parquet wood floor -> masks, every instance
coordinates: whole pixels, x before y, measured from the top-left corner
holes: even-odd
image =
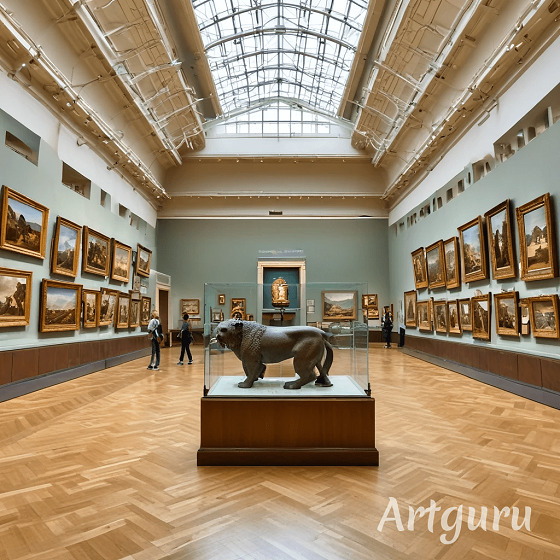
[[[560,556],[560,412],[393,351],[375,347],[370,350],[370,375],[377,406],[377,442],[381,463],[380,467],[206,467],[196,468],[196,454],[199,444],[199,406],[203,383],[202,346],[194,346],[194,365],[176,366],[178,349],[163,349],[161,371],[146,371],[147,359],[132,362],[0,404],[0,560],[359,560],[450,559],[511,560],[557,560]],[[502,519],[498,530],[492,530],[493,507],[519,506],[523,521],[525,505],[532,508],[530,529],[512,530],[511,519]],[[441,507],[430,533],[427,517],[416,519],[413,530],[407,530],[408,507],[429,506],[432,499]],[[452,530],[442,530],[442,513],[446,508],[464,506],[462,529],[454,544],[441,543],[442,532],[453,537],[456,510],[447,518]],[[490,508],[487,531],[467,529],[467,508],[476,508],[478,521],[482,506]],[[399,532],[394,520],[377,529],[391,497],[396,498],[405,529]]]

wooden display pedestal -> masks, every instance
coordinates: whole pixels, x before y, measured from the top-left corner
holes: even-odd
[[[369,397],[346,398],[342,397],[316,398],[256,398],[202,397],[201,402],[201,446],[197,455],[197,464],[201,466],[246,466],[315,465],[378,466],[379,455],[375,445],[375,400]]]

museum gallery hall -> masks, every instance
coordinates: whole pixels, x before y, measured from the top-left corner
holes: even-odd
[[[560,318],[559,299],[560,135],[560,2],[553,0],[239,0],[0,0],[0,560],[555,560],[560,558]]]

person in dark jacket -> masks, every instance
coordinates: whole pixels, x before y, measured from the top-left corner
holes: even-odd
[[[193,339],[190,329],[189,316],[187,312],[183,316],[183,321],[179,335],[181,342],[181,350],[179,362],[178,361],[177,365],[184,365],[184,356],[186,351],[189,365],[193,363],[192,356],[190,349],[190,345]]]
[[[382,336],[385,343],[385,348],[391,348],[391,335],[393,327],[393,324],[390,312],[386,310],[383,317],[382,332]]]

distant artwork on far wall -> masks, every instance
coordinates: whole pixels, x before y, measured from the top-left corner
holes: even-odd
[[[152,251],[141,245],[137,243],[136,268],[136,274],[145,277],[149,277],[151,268]]]
[[[426,247],[426,259],[429,289],[442,287],[446,286],[445,267],[445,258],[443,245],[443,241],[440,240]]]
[[[556,294],[534,297],[529,298],[531,324],[533,336],[544,338],[559,338],[560,334],[559,323],[559,300]]]
[[[82,293],[82,285],[75,284],[67,282],[63,282],[47,279],[43,279],[41,285],[40,326],[40,332],[77,330],[79,327],[79,322],[81,311]]]
[[[472,303],[470,298],[464,298],[458,300],[459,318],[462,331],[472,331]]]
[[[415,328],[417,325],[417,311],[416,307],[417,299],[417,293],[415,289],[410,291],[404,292],[404,298],[405,326]]]
[[[0,237],[0,248],[43,259],[45,257],[49,209],[44,206],[13,190],[3,185]]]
[[[322,317],[324,321],[333,321],[356,320],[357,314],[357,292],[353,291],[322,291]]]
[[[462,276],[464,282],[471,282],[488,278],[488,274],[484,233],[482,218],[479,216],[458,228],[460,236],[460,240],[462,263]]]
[[[495,310],[496,318],[496,331],[498,335],[519,336],[520,331],[519,326],[519,309],[518,292],[514,291],[510,292],[505,292],[494,295]]]
[[[140,325],[144,326],[148,325],[151,318],[151,298],[146,296],[141,296],[140,319]]]
[[[417,290],[419,289],[428,287],[428,281],[424,248],[422,247],[411,253],[411,254],[415,287]]]
[[[181,312],[181,318],[187,312],[190,316],[195,315],[199,315],[200,311],[200,299],[181,299],[181,306],[180,304]]]
[[[111,271],[111,279],[123,282],[128,283],[130,275],[132,252],[132,248],[114,239],[113,240],[112,262]]]
[[[448,289],[460,287],[461,283],[460,278],[460,268],[459,264],[460,260],[457,237],[453,237],[443,242],[445,267],[446,286]]]
[[[0,268],[0,327],[9,327],[29,325],[31,296],[31,292],[32,272],[17,270],[6,268]]]
[[[473,338],[488,340],[490,339],[491,307],[491,294],[489,293],[481,296],[476,296],[472,298],[472,327]]]
[[[80,251],[81,231],[82,227],[58,215],[52,246],[51,263],[51,273],[73,277],[77,277]]]
[[[510,215],[510,201],[508,199],[486,212],[485,214],[492,272],[493,279],[499,279],[514,278],[516,275],[516,270],[513,246]]]
[[[83,233],[82,268],[82,272],[90,273],[107,277],[109,275],[110,261],[109,257],[110,251],[110,238],[89,228],[88,226],[83,226]]]

